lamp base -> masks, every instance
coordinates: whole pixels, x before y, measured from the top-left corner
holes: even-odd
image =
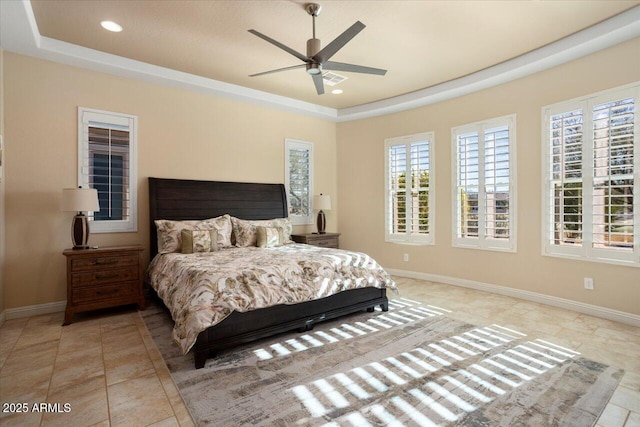
[[[317,224],[318,234],[326,234],[325,230],[326,224],[326,220],[324,212],[320,210],[317,217]]]
[[[82,212],[78,212],[78,214],[74,217],[71,228],[72,241],[74,246],[73,247],[74,250],[80,250],[87,249],[90,247],[87,245],[90,232],[89,231],[89,224],[88,219]]]

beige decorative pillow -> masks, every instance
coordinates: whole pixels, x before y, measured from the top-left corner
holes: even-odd
[[[281,218],[266,220],[243,220],[235,217],[231,217],[233,232],[235,239],[235,245],[239,247],[256,246],[257,240],[257,227],[278,227],[283,229],[283,243],[291,243],[290,237],[292,230],[292,226],[290,220],[287,218]]]
[[[186,254],[202,252],[210,252],[218,250],[217,239],[217,230],[213,229],[209,230],[181,230],[182,250],[181,252]]]
[[[180,252],[182,247],[181,240],[181,230],[193,230],[200,221],[183,221],[161,220],[156,220],[155,223],[157,228],[158,244],[158,253],[163,254],[165,253]]]
[[[232,231],[230,215],[224,215],[222,216],[201,221],[195,220],[180,221],[166,220],[156,220],[155,224],[157,228],[158,242],[158,253],[162,254],[165,253],[180,252],[182,248],[182,241],[181,234],[182,230],[210,230],[215,229],[217,232],[217,244],[218,248],[227,247],[231,247],[231,233]]]
[[[284,232],[282,227],[268,227],[258,226],[256,230],[257,234],[257,241],[256,246],[261,248],[279,246],[284,243]]]
[[[216,229],[218,237],[217,238],[218,248],[232,247],[231,239],[232,231],[231,217],[227,214],[222,216],[201,221],[197,228],[197,229],[201,230],[206,229]]]
[[[281,227],[283,230],[283,236],[284,240],[283,243],[292,243],[291,237],[292,231],[293,233],[291,220],[288,218],[280,218],[272,220],[274,227]]]

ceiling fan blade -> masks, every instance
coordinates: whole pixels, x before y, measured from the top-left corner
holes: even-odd
[[[322,74],[314,74],[316,75],[312,75],[313,81],[318,95],[320,95],[324,94],[324,91],[323,78]]]
[[[272,70],[249,75],[249,77],[254,77],[273,73],[290,70],[300,68],[302,68],[306,66],[306,64],[301,64],[299,65],[298,65],[287,67]]]
[[[276,46],[285,51],[305,62],[310,62],[309,58],[293,49],[255,30],[251,29],[252,30],[247,30],[251,33]]]
[[[330,43],[322,49],[311,59],[322,64],[327,61],[339,50],[362,30],[366,27],[362,22],[358,21],[350,27]]]
[[[323,69],[328,70],[342,71],[359,73],[379,75],[386,75],[387,70],[357,65],[338,62],[328,61],[323,64]]]

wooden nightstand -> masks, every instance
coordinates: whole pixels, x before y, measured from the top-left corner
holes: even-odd
[[[339,239],[340,233],[326,233],[322,234],[311,233],[307,234],[292,234],[291,237],[294,242],[308,244],[316,246],[332,248],[339,248]]]
[[[142,287],[143,283],[143,272],[140,257],[143,247],[138,245],[132,246],[111,246],[94,249],[78,250],[68,249],[63,252],[67,260],[67,302],[63,326],[70,324],[74,313],[85,311],[129,304],[137,304],[140,310],[144,310],[146,306]]]

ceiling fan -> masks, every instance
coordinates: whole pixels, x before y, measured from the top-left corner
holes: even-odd
[[[321,49],[321,41],[315,37],[315,18],[320,14],[322,7],[318,4],[314,3],[310,3],[305,6],[306,11],[313,17],[313,37],[307,41],[307,56],[253,29],[249,30],[249,32],[280,48],[304,62],[304,64],[281,68],[250,75],[252,77],[264,75],[299,68],[305,67],[308,74],[312,76],[318,96],[324,93],[324,89],[322,73],[323,69],[330,70],[361,73],[367,74],[382,75],[386,75],[386,70],[339,62],[329,61],[329,59],[343,47],[365,27],[363,23],[359,21],[355,23],[325,47]]]

